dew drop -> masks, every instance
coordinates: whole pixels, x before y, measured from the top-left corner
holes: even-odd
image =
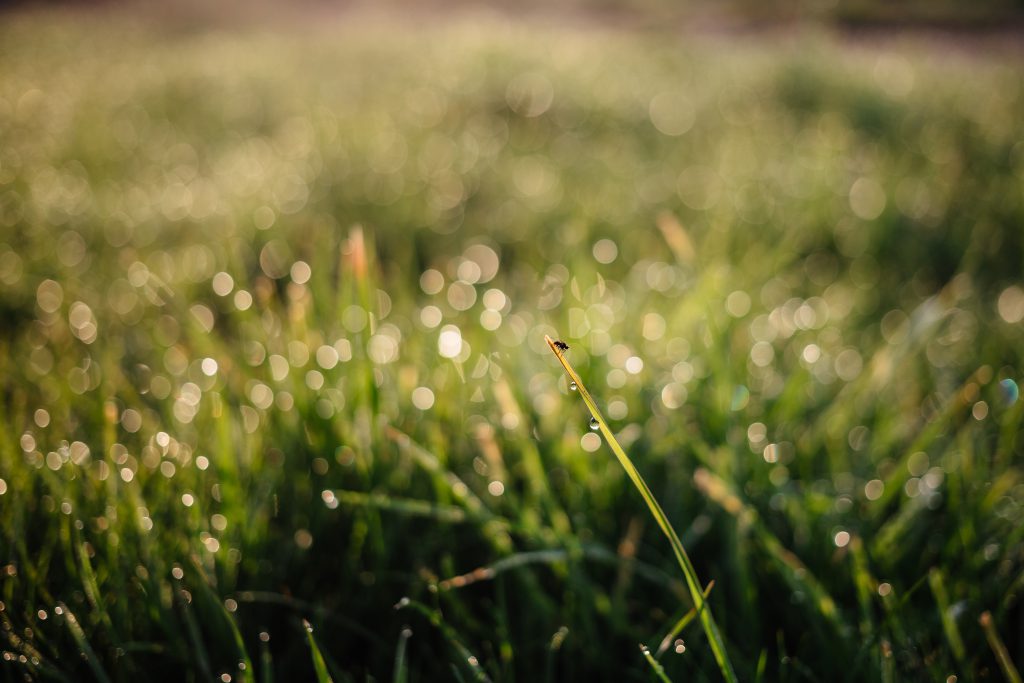
[[[572,391],[577,391],[577,384],[574,380],[569,383],[569,389]]]
[[[674,643],[674,650],[677,654],[681,654],[685,653],[686,649],[685,642],[681,639],[676,639]]]
[[[1013,379],[1007,378],[999,382],[1004,404],[1008,407],[1015,404],[1019,397],[1019,388],[1016,382]]]
[[[595,431],[599,430],[599,423],[597,419],[595,418],[591,418],[589,425],[591,430]]]

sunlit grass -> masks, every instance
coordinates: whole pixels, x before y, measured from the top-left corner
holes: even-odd
[[[718,680],[726,649],[738,680],[985,680],[1023,661],[1017,624],[1024,543],[1021,372],[1024,79],[1016,56],[885,42],[867,49],[796,35],[796,49],[749,37],[740,42],[484,22],[433,26],[326,22],[315,28],[187,30],[52,15],[6,15],[0,34],[0,641],[3,674],[36,679],[357,680],[474,678],[498,680]],[[601,418],[592,432],[544,338],[559,332]],[[630,468],[602,456],[602,438],[629,455]],[[656,509],[655,517],[629,487],[635,479]],[[650,644],[653,669],[636,645]]]

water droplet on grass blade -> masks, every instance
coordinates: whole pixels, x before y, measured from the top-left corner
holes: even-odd
[[[568,385],[570,390],[573,391],[577,391],[577,383],[574,381],[570,381],[569,385]]]
[[[999,384],[1005,406],[1009,407],[1015,404],[1019,397],[1019,388],[1016,382],[1012,379],[1007,378],[1000,381]]]
[[[595,418],[591,418],[589,425],[591,430],[595,431],[599,430],[600,426],[598,420]]]

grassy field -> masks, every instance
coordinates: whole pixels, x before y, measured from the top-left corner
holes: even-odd
[[[854,47],[817,35],[733,39],[475,22],[329,21],[281,29],[186,30],[100,16],[4,15],[0,33],[0,680],[397,681],[723,680],[699,618],[672,632],[694,603],[671,549],[543,337],[565,340],[569,359],[679,534],[705,587],[732,666],[742,681],[1009,681],[1024,658],[1024,402],[1017,400],[1024,360],[1024,77],[1018,55],[891,41]]]

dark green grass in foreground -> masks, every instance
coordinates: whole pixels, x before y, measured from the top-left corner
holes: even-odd
[[[693,605],[671,552],[546,347],[545,333],[570,343],[569,357],[690,553],[740,680],[999,680],[999,638],[1010,660],[1024,660],[1021,443],[1024,193],[1024,82],[1014,57],[954,55],[894,46],[857,52],[808,40],[796,49],[480,25],[426,31],[370,25],[299,31],[169,35],[136,26],[8,16],[0,33],[0,633],[2,679],[315,680],[313,646],[333,680],[649,680],[657,673],[636,646],[646,642],[671,680],[721,680],[697,618],[662,652],[656,647]]]

